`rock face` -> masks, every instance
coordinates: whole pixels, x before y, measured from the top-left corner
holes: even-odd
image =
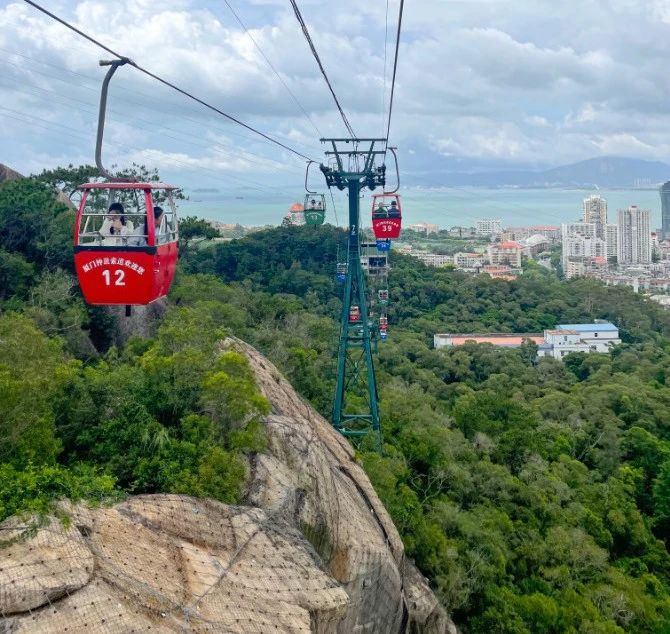
[[[0,163],[0,183],[5,181],[12,180],[16,180],[24,177],[19,173],[5,165]]]
[[[16,180],[24,178],[24,176],[18,172],[5,165],[0,163],[0,183]],[[64,192],[59,190],[56,194],[57,200],[74,210],[76,208],[68,196]]]
[[[253,348],[235,339],[223,344],[234,347],[248,356],[261,390],[273,405],[266,421],[269,449],[253,458],[249,471],[246,506],[229,506],[213,501],[174,495],[137,496],[108,509],[61,504],[71,523],[52,518],[38,527],[12,517],[0,526],[0,610],[0,632],[229,632],[233,633],[300,632],[336,633],[365,632],[385,634],[412,632],[440,633],[457,631],[417,570],[405,559],[400,537],[345,440],[298,395],[274,367]]]

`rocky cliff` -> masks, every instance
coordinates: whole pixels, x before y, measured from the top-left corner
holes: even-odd
[[[0,183],[11,180],[16,180],[24,177],[19,173],[5,165],[0,163]]]
[[[365,632],[385,634],[409,632],[444,633],[457,631],[417,570],[406,560],[399,535],[347,443],[317,412],[304,403],[275,367],[251,347],[235,339],[221,345],[236,348],[248,357],[261,390],[273,406],[265,421],[270,446],[250,461],[245,506],[229,506],[213,501],[174,495],[135,496],[110,508],[61,503],[62,519],[51,518],[36,526],[35,520],[12,518],[0,526],[0,537],[5,545],[0,552],[0,632],[185,632]]]

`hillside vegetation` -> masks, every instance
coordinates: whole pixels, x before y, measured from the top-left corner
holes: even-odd
[[[670,314],[626,289],[606,288],[591,280],[559,281],[543,269],[530,267],[519,281],[507,282],[430,268],[392,253],[388,341],[379,346],[378,371],[384,439],[382,456],[360,445],[359,457],[402,535],[409,555],[426,575],[465,633],[670,633],[670,388]],[[264,436],[259,420],[267,409],[243,358],[231,352],[219,356],[216,344],[226,333],[237,335],[262,350],[324,415],[330,415],[340,303],[334,277],[335,254],[345,235],[334,228],[286,227],[260,232],[227,244],[193,242],[184,248],[167,315],[152,340],[132,339],[122,350],[112,346],[111,325],[104,311],[84,305],[72,275],[71,210],[55,202],[47,180],[29,179],[0,184],[0,505],[2,518],[22,509],[45,510],[53,498],[65,495],[100,500],[137,492],[175,492],[238,501],[244,474],[243,454],[263,450]],[[431,350],[433,333],[487,331],[526,332],[596,318],[611,319],[619,326],[624,343],[608,355],[569,355],[563,364],[548,358],[537,363],[532,345],[514,351],[474,345],[441,351]]]

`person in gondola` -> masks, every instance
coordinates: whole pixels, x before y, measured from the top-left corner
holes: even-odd
[[[322,201],[318,201],[317,204],[316,209],[319,210],[323,210],[323,205]]]
[[[166,223],[164,222],[165,216],[163,209],[159,206],[155,206],[153,209],[155,232],[155,242],[157,245],[167,242],[169,238]],[[143,229],[143,233],[136,233],[135,246],[146,246],[148,243],[148,234],[147,219],[145,218]]]
[[[312,199],[310,202],[310,209],[313,210],[317,208],[317,205],[315,199]]]
[[[133,225],[131,221],[126,220],[124,207],[121,203],[115,202],[110,205],[100,230],[103,246],[121,246],[127,243],[127,236],[133,235]]]
[[[397,207],[397,202],[396,200],[392,200],[388,215],[388,217],[393,218],[397,218],[401,217],[400,210],[398,206]]]
[[[388,211],[383,202],[379,201],[377,208],[375,209],[373,213],[373,217],[378,218],[385,218],[389,216]]]
[[[154,209],[154,216],[156,240],[156,244],[162,244],[167,242],[169,238],[169,234],[167,224],[167,219],[162,208],[157,205]]]

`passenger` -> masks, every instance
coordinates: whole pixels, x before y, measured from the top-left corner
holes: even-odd
[[[317,207],[315,207],[319,210],[323,210],[323,205],[322,201],[318,201],[317,203]]]
[[[100,230],[103,246],[124,246],[127,242],[125,236],[133,235],[133,226],[132,222],[126,220],[124,209],[122,203],[116,202],[110,205]]]
[[[388,217],[388,212],[383,202],[379,201],[378,206],[374,211],[372,215],[376,218],[384,218]]]
[[[156,244],[162,244],[168,242],[169,236],[166,217],[162,208],[158,206],[154,206],[154,224],[155,228]]]
[[[310,202],[310,209],[313,210],[317,208],[317,205],[315,199],[312,199]]]
[[[165,216],[163,209],[159,206],[155,206],[153,209],[155,233],[155,245],[162,244],[168,241],[169,237],[169,233],[167,229],[166,222],[164,222]],[[147,223],[147,219],[146,216],[144,222],[141,234],[138,230],[135,234],[136,238],[134,239],[133,246],[147,246],[149,234]]]
[[[391,201],[391,206],[389,212],[388,217],[393,218],[399,218],[401,215],[399,207],[397,206],[397,202],[398,201],[395,200]]]

